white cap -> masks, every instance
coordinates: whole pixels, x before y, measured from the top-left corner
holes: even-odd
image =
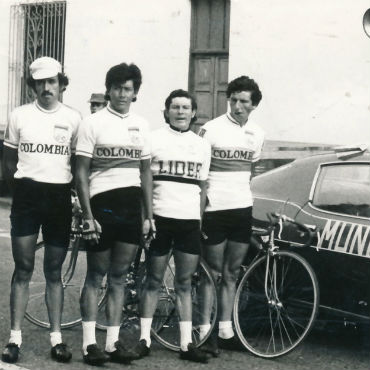
[[[60,63],[56,60],[54,58],[48,57],[41,57],[36,59],[35,59],[30,66],[30,71],[32,78],[36,80],[48,78],[58,75],[58,73],[62,73],[62,67]]]

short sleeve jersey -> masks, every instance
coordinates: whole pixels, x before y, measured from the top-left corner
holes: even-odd
[[[153,131],[151,138],[152,140],[151,158],[152,156],[151,168],[153,176],[153,210],[154,214],[164,217],[179,219],[200,219],[200,181],[205,181],[208,176],[210,161],[210,145],[203,139],[195,134],[191,131],[183,132],[176,131],[169,126]]]
[[[264,140],[264,133],[262,129],[249,118],[246,124],[241,127],[238,122],[233,119],[231,115],[228,113],[204,124],[199,134],[204,137],[211,145],[211,161],[207,192],[208,203],[205,211],[212,211],[241,208],[252,206],[253,202],[250,187],[250,179],[252,162],[258,161],[260,157]]]
[[[121,114],[117,112],[109,106],[85,118],[82,122],[79,130],[76,154],[88,157],[92,159],[91,163],[89,180],[90,192],[90,197],[103,192],[119,188],[134,186],[140,186],[140,161],[146,159],[150,159],[149,127],[147,121],[134,113]]]
[[[57,183],[61,184],[68,183],[72,180],[70,161],[71,155],[75,151],[78,129],[81,119],[80,113],[64,104],[58,103],[57,107],[53,110],[45,110],[36,102],[18,107],[11,113],[9,121],[5,131],[4,141],[4,145],[10,148],[17,149],[18,153],[18,159],[17,168],[14,177],[18,179],[23,178],[28,178],[38,182],[53,183]]]

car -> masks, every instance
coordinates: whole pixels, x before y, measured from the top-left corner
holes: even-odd
[[[255,177],[250,181],[254,199],[253,214],[253,224],[256,229],[266,228],[268,222],[267,213],[272,212],[283,214],[306,226],[312,231],[314,236],[310,246],[305,248],[300,248],[304,243],[302,231],[292,224],[285,226],[280,234],[277,234],[276,241],[278,245],[292,249],[307,259],[317,275],[320,292],[320,312],[327,310],[358,322],[370,320],[370,156],[369,147],[363,145],[359,146],[337,148],[330,152],[299,159]]]

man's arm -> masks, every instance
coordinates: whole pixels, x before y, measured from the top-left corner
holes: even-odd
[[[89,182],[89,174],[91,158],[83,156],[77,155],[76,158],[76,163],[75,178],[76,188],[81,207],[83,213],[83,217],[85,220],[89,220],[93,219],[90,203]]]
[[[83,156],[77,155],[76,158],[76,176],[75,180],[77,193],[81,206],[84,223],[83,230],[83,235],[84,239],[93,240],[98,243],[101,231],[101,227],[98,222],[94,218],[92,212],[90,203],[89,182],[89,175],[91,158]]]
[[[153,188],[152,175],[150,167],[151,161],[150,159],[140,160],[140,171],[141,185],[143,193],[143,209],[144,213],[143,234],[147,235],[154,226],[152,222],[153,217],[152,200],[152,192]],[[152,232],[156,230],[154,229]]]
[[[3,149],[3,163],[4,177],[6,181],[11,192],[12,193],[13,193],[14,187],[14,175],[17,170],[18,156],[18,150],[4,146]]]
[[[200,185],[199,183],[200,189],[200,214],[201,220],[206,206],[207,200],[207,182],[205,179],[204,181],[200,181]]]

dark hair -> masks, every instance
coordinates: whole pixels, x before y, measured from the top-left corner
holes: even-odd
[[[227,93],[227,98],[230,98],[231,94],[237,92],[247,91],[251,92],[251,99],[254,106],[258,105],[262,98],[262,94],[257,83],[252,79],[247,76],[241,76],[231,81],[228,85],[226,95]]]
[[[142,83],[142,77],[140,69],[134,64],[129,65],[125,63],[121,63],[110,68],[106,75],[105,85],[106,89],[105,99],[110,100],[108,92],[113,84],[119,84],[124,83],[129,80],[133,80],[134,91],[136,95]],[[136,101],[136,96],[132,101]]]
[[[63,87],[62,88],[62,92],[64,92],[69,83],[69,80],[67,76],[63,73],[58,73],[58,78],[59,86]],[[31,88],[32,88],[35,93],[36,91],[36,80],[30,75],[27,79],[27,85]]]
[[[169,109],[173,99],[179,97],[183,97],[187,98],[191,100],[192,111],[196,111],[197,109],[197,103],[193,95],[191,94],[187,91],[181,89],[177,89],[177,90],[172,91],[165,101],[165,109],[164,114],[165,122],[169,124],[170,122],[168,118],[166,113]],[[196,113],[189,123],[193,123],[197,121],[197,118]]]

